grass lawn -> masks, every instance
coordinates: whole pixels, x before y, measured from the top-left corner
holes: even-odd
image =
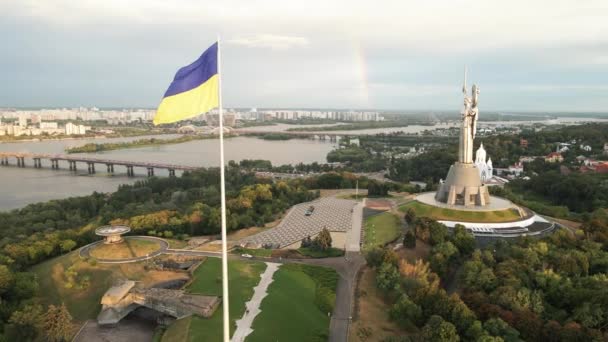
[[[32,267],[31,271],[37,275],[39,283],[39,290],[36,297],[46,304],[58,304],[65,303],[75,321],[82,321],[96,318],[101,308],[100,302],[101,298],[108,288],[112,286],[116,279],[129,279],[143,282],[144,286],[173,279],[187,279],[187,274],[169,271],[145,271],[143,262],[117,265],[101,264],[90,264],[78,256],[78,250],[69,254],[51,259]],[[72,265],[78,273],[77,280],[87,275],[90,279],[89,286],[83,289],[65,287],[66,281],[65,270]]]
[[[102,243],[95,246],[90,250],[90,255],[95,258],[100,259],[123,259],[144,256],[157,250],[160,248],[160,242],[155,241],[125,238],[122,243],[112,244],[106,244]]]
[[[383,245],[396,239],[401,233],[401,223],[399,217],[389,212],[386,212],[368,217],[364,222],[364,249],[368,249],[378,245]]]
[[[314,267],[319,270],[309,268],[306,273],[299,265],[287,264],[281,266],[274,276],[274,281],[270,284],[267,297],[262,301],[261,312],[255,319],[252,326],[253,332],[247,337],[246,342],[289,341],[327,341],[330,320],[326,312],[322,312],[315,303],[315,298],[318,282],[323,280],[313,278],[318,276],[327,278],[328,271],[321,267]],[[327,283],[332,283],[332,279]]]
[[[229,300],[231,325],[231,335],[236,327],[235,321],[243,316],[245,309],[245,303],[253,296],[253,288],[259,283],[260,275],[266,268],[266,263],[238,260],[229,260],[228,268],[229,276],[229,290],[230,296]],[[208,295],[217,295],[221,296],[222,291],[221,272],[221,260],[218,258],[208,258],[205,263],[198,267],[194,274],[194,279],[187,290],[192,293]],[[211,318],[207,319],[196,316],[191,317],[188,337],[189,341],[222,341],[222,318],[223,312],[221,303],[220,306],[216,311]],[[163,341],[181,341],[173,338],[170,333],[167,338],[163,337]],[[171,331],[171,326],[167,331]]]
[[[414,210],[418,216],[425,216],[437,220],[454,220],[468,222],[506,222],[520,219],[519,213],[514,209],[491,211],[470,211],[456,210],[431,206],[417,201],[412,201],[398,208],[400,211],[405,212],[410,208]]]

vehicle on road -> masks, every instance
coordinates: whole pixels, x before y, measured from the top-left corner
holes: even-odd
[[[249,258],[250,259],[254,257],[250,254],[242,254],[241,257],[245,258]]]

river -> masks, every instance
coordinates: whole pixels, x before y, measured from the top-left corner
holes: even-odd
[[[14,159],[11,159],[12,166],[0,166],[0,211],[18,208],[31,203],[88,194],[94,191],[108,192],[115,191],[120,184],[131,183],[139,179],[145,179],[146,170],[135,168],[136,177],[128,178],[124,167],[115,166],[115,175],[106,174],[105,165],[97,165],[97,174],[88,175],[85,165],[81,163],[76,174],[66,169],[69,165],[60,162],[60,170],[52,170],[48,161],[43,161],[43,169],[31,168],[32,160],[25,160],[31,166],[24,168],[16,168]],[[272,141],[249,137],[237,137],[225,140],[226,160],[261,159],[269,160],[275,165],[319,162],[324,164],[327,153],[337,146],[334,142],[297,139],[283,141]],[[219,140],[197,140],[179,144],[164,145],[117,150],[83,155],[101,158],[134,161],[153,161],[192,166],[202,166],[206,167],[219,165]],[[92,142],[98,143],[128,141],[146,138],[151,136],[125,138],[96,138],[61,140],[49,140],[38,142],[22,142],[0,143],[0,151],[63,154],[66,148],[78,146]],[[413,133],[439,128],[457,127],[459,123],[455,121],[434,126],[412,125],[405,127],[397,127],[348,131],[328,131],[324,133],[356,133],[370,134],[400,132]],[[319,127],[328,125],[302,125],[276,124],[278,125],[251,127],[252,130],[283,131],[289,128],[310,126]],[[575,118],[561,118],[554,120],[541,120],[537,121],[546,124],[565,123],[580,123],[584,121],[605,121],[601,119]],[[480,122],[480,126],[531,124],[536,121],[496,121],[494,122]],[[157,176],[167,176],[167,170],[156,170]],[[165,140],[179,135],[154,136]]]
[[[89,175],[85,163],[80,163],[76,175],[68,170],[67,162],[60,162],[60,170],[51,170],[49,161],[43,161],[43,169],[32,168],[32,159],[26,159],[27,168],[17,168],[13,157],[10,161],[12,165],[0,167],[0,210],[7,210],[21,207],[30,203],[89,194],[95,191],[108,192],[115,191],[120,184],[131,183],[139,179],[145,179],[146,170],[135,168],[136,177],[130,178],[126,176],[126,168],[115,165],[115,175],[106,174],[105,164],[96,165],[97,174]],[[319,162],[326,163],[326,154],[336,147],[335,143],[298,139],[283,141],[272,141],[246,137],[225,139],[226,160],[261,159],[269,160],[275,165]],[[183,165],[208,167],[219,165],[219,139],[196,140],[178,144],[164,145],[117,150],[81,155],[99,158],[134,161],[153,161]],[[89,142],[97,143],[127,141],[144,138],[144,137],[129,138],[84,139],[5,143],[0,144],[0,151],[63,154],[66,147],[79,146]],[[167,170],[155,170],[158,176],[167,176]],[[171,135],[158,138],[171,138]]]

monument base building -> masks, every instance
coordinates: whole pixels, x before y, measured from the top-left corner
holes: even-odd
[[[450,167],[446,180],[441,183],[439,189],[436,194],[436,199],[449,205],[480,206],[484,206],[490,203],[490,196],[487,187],[481,181],[479,171],[475,165],[471,163],[461,163],[457,162]]]

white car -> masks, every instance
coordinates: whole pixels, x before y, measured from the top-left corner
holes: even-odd
[[[249,258],[249,259],[253,258],[253,256],[249,254],[242,254],[241,257],[245,258]]]

